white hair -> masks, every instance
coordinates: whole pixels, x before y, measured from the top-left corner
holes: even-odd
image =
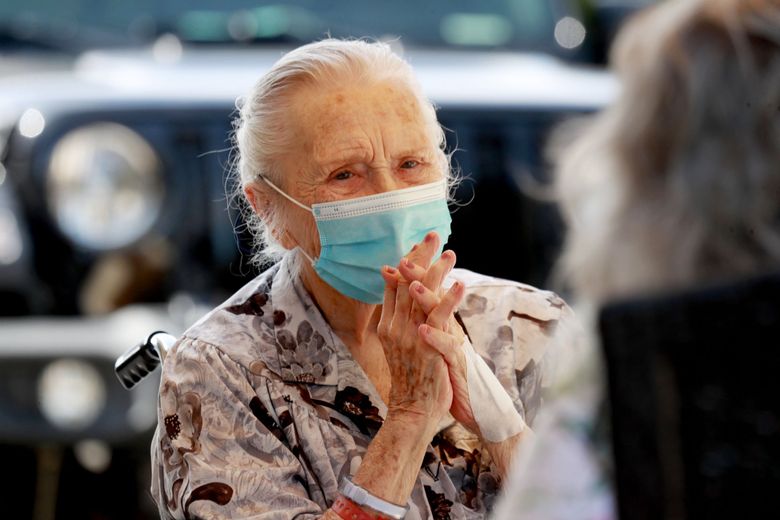
[[[559,158],[556,185],[569,228],[558,272],[582,298],[600,301],[637,292],[673,289],[780,267],[780,2],[776,0],[676,0],[657,5],[632,20],[618,37],[611,59],[624,87],[618,101],[578,130],[578,136]]]
[[[255,85],[245,98],[238,103],[240,112],[234,124],[233,199],[241,205],[246,224],[255,237],[253,263],[257,268],[276,261],[288,251],[274,239],[272,230],[280,230],[288,217],[285,211],[285,204],[279,204],[278,194],[272,192],[274,202],[262,218],[249,207],[244,198],[244,188],[258,182],[259,177],[265,177],[286,192],[288,183],[279,167],[279,158],[287,152],[295,141],[296,135],[289,131],[288,123],[295,94],[303,86],[337,87],[347,84],[371,84],[389,79],[407,86],[418,99],[427,119],[431,122],[435,141],[439,146],[448,180],[452,180],[448,154],[444,154],[445,138],[443,130],[436,120],[435,108],[422,92],[410,65],[391,50],[390,46],[384,43],[358,40],[342,40],[329,38],[302,46],[284,55]]]

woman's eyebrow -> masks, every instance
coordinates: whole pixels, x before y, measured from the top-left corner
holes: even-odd
[[[361,146],[352,146],[342,148],[335,151],[328,151],[322,154],[317,162],[323,167],[327,169],[335,168],[344,165],[370,161],[370,151]]]
[[[414,148],[409,148],[400,152],[401,153],[396,154],[396,157],[429,157],[433,155],[433,151],[427,147],[418,147]]]
[[[339,167],[352,164],[364,163],[369,164],[372,160],[371,150],[359,144],[349,144],[342,147],[322,151],[316,161],[320,168],[328,172]],[[394,159],[414,157],[428,158],[434,155],[434,151],[430,147],[420,146],[411,146],[397,153],[392,154]]]

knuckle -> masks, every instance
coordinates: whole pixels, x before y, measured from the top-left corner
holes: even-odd
[[[380,323],[377,327],[377,334],[380,340],[384,341],[384,340],[388,339],[388,329],[386,325],[387,324]]]
[[[397,336],[396,326],[392,323],[387,325],[384,329],[384,330],[383,334],[386,340],[391,341]]]

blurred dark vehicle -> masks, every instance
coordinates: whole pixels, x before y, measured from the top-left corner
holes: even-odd
[[[614,95],[615,86],[608,74],[583,64],[598,59],[597,38],[587,29],[597,10],[583,8],[580,2],[537,0],[402,2],[375,3],[298,1],[280,4],[234,0],[222,3],[154,1],[118,2],[5,0],[0,6],[0,438],[0,450],[7,469],[3,515],[12,518],[144,518],[157,516],[148,495],[148,448],[155,417],[157,382],[153,376],[128,393],[111,373],[114,359],[145,335],[160,328],[176,334],[256,274],[245,264],[250,242],[235,208],[228,209],[224,173],[230,166],[231,122],[236,102],[285,50],[325,35],[372,37],[390,41],[411,61],[428,95],[438,104],[457,167],[467,178],[458,191],[459,200],[472,203],[455,209],[452,241],[462,267],[543,286],[559,243],[560,225],[552,205],[540,198],[546,178],[542,150],[550,126],[566,117],[599,109]]]

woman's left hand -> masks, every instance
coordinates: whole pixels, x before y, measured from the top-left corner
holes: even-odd
[[[454,265],[455,255],[453,251],[445,251],[440,259],[427,270],[408,262],[400,262],[399,271],[407,281],[411,281],[409,292],[417,306],[427,318],[418,328],[418,333],[425,343],[429,345],[441,354],[448,366],[453,393],[453,400],[450,412],[455,419],[472,432],[481,436],[480,430],[472,411],[468,388],[466,358],[463,345],[466,338],[463,330],[455,317],[455,312],[465,292],[463,284],[457,280],[445,293],[440,288],[444,273],[439,263],[449,264],[449,270]]]

